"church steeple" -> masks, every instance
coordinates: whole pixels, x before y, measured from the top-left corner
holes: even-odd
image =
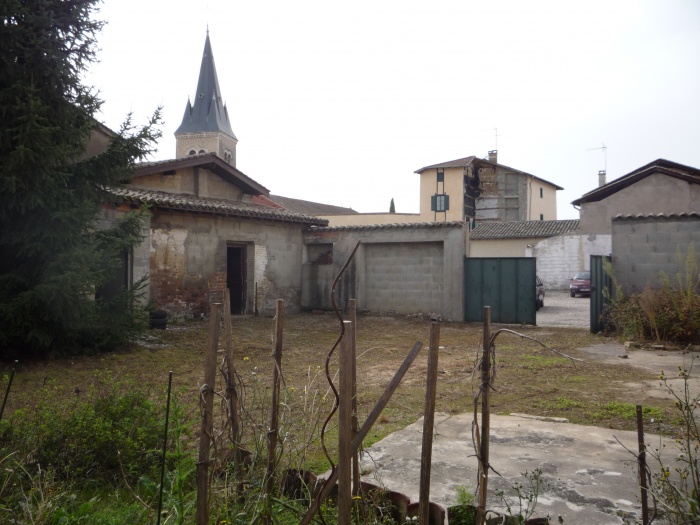
[[[235,151],[237,140],[231,126],[226,106],[221,95],[208,30],[207,31],[194,104],[188,99],[182,122],[175,133],[177,154],[178,158],[203,152],[214,153],[235,166]]]

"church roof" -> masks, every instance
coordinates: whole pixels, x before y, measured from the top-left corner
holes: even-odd
[[[222,132],[235,139],[234,133],[231,127],[226,106],[221,95],[209,35],[207,31],[194,105],[188,100],[182,122],[174,134],[210,132]]]

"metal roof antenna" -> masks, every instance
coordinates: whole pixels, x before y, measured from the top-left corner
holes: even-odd
[[[599,177],[599,187],[606,185],[607,161],[607,146],[601,142],[602,146],[597,148],[590,148],[586,151],[602,150],[604,155],[604,169],[599,171],[598,175]]]

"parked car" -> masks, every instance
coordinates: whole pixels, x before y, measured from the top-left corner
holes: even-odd
[[[581,271],[576,274],[573,278],[570,278],[570,296],[575,298],[576,294],[585,295],[590,295],[591,286],[590,281],[590,271]]]
[[[543,283],[540,278],[536,275],[536,310],[538,310],[544,306],[544,302],[545,292]]]

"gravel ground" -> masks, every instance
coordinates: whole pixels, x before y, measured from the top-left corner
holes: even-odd
[[[568,290],[546,290],[544,305],[537,313],[536,321],[538,326],[551,327],[570,327],[589,328],[590,324],[590,298],[578,296],[573,298],[570,295]]]

